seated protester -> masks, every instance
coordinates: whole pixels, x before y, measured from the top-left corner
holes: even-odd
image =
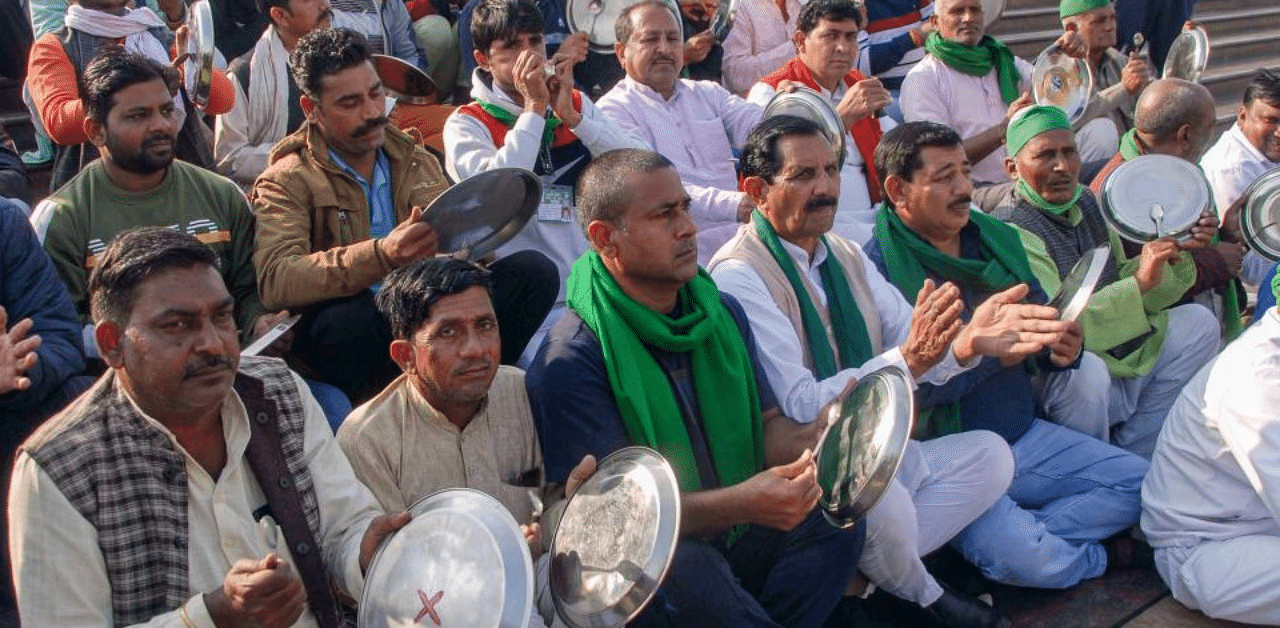
[[[759,339],[764,370],[785,414],[805,423],[820,418],[820,409],[862,376],[892,364],[914,378],[942,382],[972,362],[992,334],[1021,332],[1023,307],[992,300],[974,326],[958,326],[959,295],[952,285],[922,290],[914,311],[869,265],[858,246],[830,233],[840,186],[834,151],[819,125],[805,119],[780,115],[763,122],[750,136],[743,154],[743,185],[758,208],[751,221],[717,254],[709,269],[717,285],[741,302],[755,337]],[[1013,465],[1008,446],[994,433],[981,431],[909,444],[893,483],[867,516],[868,537],[858,568],[870,582],[898,597],[917,603],[932,619],[945,626],[995,626],[1008,624],[990,606],[941,585],[928,573],[920,557],[939,548],[1005,494]],[[998,309],[1009,324],[998,328],[988,325],[991,311]]]
[[[877,114],[893,100],[878,79],[867,78],[855,69],[858,52],[857,36],[862,18],[853,0],[812,0],[801,9],[794,37],[797,56],[761,79],[752,89],[747,99],[764,107],[780,88],[783,81],[794,81],[815,90],[827,97],[847,128],[845,159],[839,166],[841,174],[840,204],[832,232],[856,244],[864,244],[870,239],[874,216],[874,205],[880,201],[882,195],[873,162],[874,151],[884,131],[896,125],[892,120]]]
[[[148,57],[111,45],[87,65],[82,77],[86,134],[102,155],[34,209],[31,221],[69,294],[85,327],[85,345],[91,357],[99,357],[92,332],[89,277],[110,242],[121,232],[134,227],[157,225],[174,227],[207,243],[219,257],[224,282],[235,299],[235,323],[245,340],[269,329],[281,317],[267,315],[259,299],[253,264],[254,216],[242,193],[231,180],[175,158],[179,130],[170,88],[173,70]]]
[[[381,515],[371,494],[357,481],[302,380],[277,359],[240,357],[231,296],[224,286],[214,251],[194,237],[172,229],[155,227],[126,231],[103,254],[90,279],[97,342],[110,369],[93,387],[29,438],[18,453],[9,498],[10,547],[20,616],[24,624],[93,625],[288,625],[338,628],[340,620],[331,583],[348,596],[360,592],[365,568],[381,538],[408,522],[409,514]],[[274,542],[273,521],[285,534],[278,550]]]
[[[562,283],[573,263],[588,247],[585,238],[564,208],[574,206],[574,186],[583,168],[593,157],[613,149],[644,146],[642,142],[604,116],[585,94],[573,89],[569,72],[574,60],[561,52],[546,58],[543,40],[544,25],[537,7],[531,0],[484,0],[475,10],[471,25],[477,66],[471,94],[475,101],[456,110],[445,123],[445,165],[452,179],[459,181],[495,168],[516,167],[531,171],[543,179],[543,197],[536,216],[530,219],[518,234],[496,251],[499,258],[525,250],[541,251],[555,263]],[[543,326],[544,331],[559,317],[564,297],[561,290],[556,307]],[[548,62],[554,64],[556,75],[548,77],[543,71]]]
[[[1097,174],[1089,186],[1095,197],[1100,197],[1111,173],[1123,163],[1140,155],[1151,154],[1170,155],[1195,163],[1208,147],[1216,122],[1215,103],[1208,89],[1199,84],[1174,78],[1156,80],[1145,89],[1137,102],[1133,128],[1122,137],[1119,151]],[[1214,310],[1221,317],[1226,338],[1234,338],[1241,329],[1240,313],[1244,295],[1234,278],[1239,275],[1245,248],[1239,242],[1239,234],[1225,229],[1218,234],[1232,240],[1218,242],[1210,246],[1190,250],[1196,269],[1196,281],[1184,295]],[[1123,244],[1126,255],[1132,257],[1140,255],[1141,246],[1124,239]],[[1231,219],[1225,219],[1223,225],[1239,224]]]
[[[684,70],[688,78],[697,81],[709,81],[719,84],[722,80],[723,45],[714,38],[710,30],[713,18],[718,9],[719,0],[684,0],[680,5],[682,32],[680,38],[685,63]]]
[[[630,444],[654,448],[671,463],[682,494],[681,535],[670,567],[652,603],[632,622],[631,626],[768,627],[819,628],[831,613],[855,572],[866,527],[833,528],[815,508],[820,491],[812,451],[823,423],[798,424],[782,414],[757,361],[754,339],[742,308],[697,267],[695,224],[689,213],[687,194],[672,163],[654,152],[631,150],[605,153],[587,167],[579,184],[579,220],[593,248],[575,263],[569,282],[569,310],[547,336],[526,377],[549,480],[562,483],[584,454],[601,458]]]
[[[310,375],[341,389],[358,405],[394,379],[396,368],[384,349],[391,343],[391,331],[373,303],[376,286],[391,270],[437,253],[435,233],[421,213],[449,184],[436,159],[401,131],[387,127],[384,91],[369,59],[370,51],[361,35],[346,29],[319,29],[301,38],[291,58],[292,76],[301,89],[306,122],[273,149],[267,171],[256,181],[253,194],[257,226],[254,259],[263,301],[271,307],[296,309],[304,314],[296,328],[293,356]],[[549,310],[556,289],[554,269],[541,255],[534,253],[494,263],[496,303],[506,344],[516,348],[508,358],[514,360]]]
[[[27,86],[44,127],[59,147],[50,186],[56,191],[99,154],[85,129],[86,112],[77,88],[88,64],[106,45],[117,43],[162,64],[169,63],[174,36],[164,21],[148,8],[129,9],[125,0],[81,0],[67,8],[65,26],[62,30],[42,36],[33,45],[28,63]],[[203,167],[213,167],[212,155],[199,114],[218,115],[232,109],[234,94],[225,74],[214,71],[208,103],[202,111],[193,108],[176,81],[171,91],[174,119],[179,130],[175,150],[178,158]],[[180,15],[177,26],[185,22],[185,5],[179,0],[166,0],[160,7],[165,16]]]
[[[598,87],[602,95],[608,88],[602,85],[606,83],[611,87],[623,74],[614,57],[588,50],[588,33],[570,33],[561,4],[553,0],[534,0],[544,24],[543,41],[546,48],[546,58],[552,58],[558,53],[573,60],[575,82],[589,88],[594,84],[589,79],[601,83]],[[456,25],[459,43],[460,64],[453,101],[459,104],[466,104],[472,100],[473,76],[478,64],[475,55],[477,48],[473,38],[472,20],[474,11],[484,0],[467,0],[458,13]]]
[[[215,38],[215,46],[224,59],[233,60],[253,49],[254,43],[271,24],[270,18],[259,6],[257,0],[210,0],[210,6],[213,19]]]
[[[721,67],[724,86],[733,93],[744,97],[760,78],[773,71],[795,56],[794,34],[802,3],[797,0],[742,0],[735,13],[733,25],[723,43],[724,53]]]
[[[1199,372],[1180,393],[1162,430],[1143,489],[1142,529],[1155,551],[1155,567],[1177,601],[1216,619],[1263,625],[1280,625],[1280,589],[1276,585],[1275,563],[1280,557],[1280,518],[1276,502],[1276,408],[1280,406],[1280,377],[1276,358],[1280,350],[1280,313],[1273,307],[1259,313],[1257,321]]]
[[[487,271],[470,262],[446,258],[423,259],[389,274],[377,297],[378,308],[390,323],[395,337],[389,351],[404,373],[372,400],[356,409],[338,432],[338,440],[360,481],[370,489],[387,512],[400,512],[435,491],[463,486],[481,491],[500,501],[520,525],[536,561],[542,551],[541,535],[531,497],[543,490],[541,453],[524,384],[524,373],[515,367],[499,365],[500,339],[490,296],[491,286]],[[544,569],[538,569],[537,593],[543,609],[531,625],[545,626],[554,613]],[[568,492],[594,471],[594,460],[584,460],[569,474]]]
[[[676,16],[664,0],[645,0],[625,8],[618,18],[616,52],[628,75],[598,102],[599,109],[618,126],[644,141],[649,148],[673,161],[691,198],[691,210],[698,225],[699,263],[704,264],[731,236],[750,211],[750,201],[739,189],[734,150],[740,150],[750,131],[760,120],[764,109],[731,94],[717,83],[680,78],[683,56]]]
[[[1207,216],[1193,230],[1194,238],[1183,244],[1166,237],[1145,244],[1139,258],[1126,257],[1115,231],[1105,223],[1092,192],[1077,183],[1081,160],[1066,115],[1057,107],[1034,105],[1009,124],[1007,169],[1017,183],[978,190],[973,197],[992,216],[1020,227],[1034,237],[1027,247],[1030,266],[1047,294],[1057,293],[1061,280],[1089,249],[1109,245],[1112,253],[1097,287],[1080,319],[1084,328],[1085,348],[1103,359],[1112,377],[1110,411],[1112,443],[1149,459],[1161,426],[1178,390],[1219,350],[1218,326],[1212,313],[1198,303],[1172,307],[1195,281],[1195,266],[1184,250],[1205,245],[1216,233],[1216,219]]]
[[[1109,0],[1059,0],[1059,13],[1064,29],[1077,31],[1088,47],[1086,59],[1092,73],[1093,92],[1082,119],[1089,120],[1105,116],[1115,124],[1116,138],[1133,128],[1136,100],[1151,80],[1151,68],[1146,60],[1135,51],[1126,56],[1116,50],[1116,10]],[[1097,129],[1100,134],[1107,130],[1100,125]]]
[[[864,28],[867,38],[860,42],[861,46],[858,69],[865,75],[877,77],[896,100],[890,109],[896,109],[898,114],[895,118],[900,122],[901,110],[897,103],[903,80],[912,67],[924,57],[925,51],[923,47],[925,39],[934,29],[931,19],[935,7],[931,0],[868,0],[866,7],[867,22]]]
[[[1255,179],[1273,168],[1280,167],[1280,72],[1265,69],[1259,71],[1245,89],[1235,124],[1222,134],[1200,159],[1200,164],[1210,183],[1218,211],[1224,212],[1242,198]],[[1251,251],[1245,255],[1240,276],[1244,281],[1257,285],[1272,263]]]
[[[1010,179],[1003,166],[1006,153],[1002,143],[1006,126],[1017,111],[1031,103],[1029,88],[1033,65],[1013,55],[1005,44],[985,34],[983,9],[980,0],[937,0],[931,21],[935,29],[924,41],[929,54],[909,71],[903,82],[900,98],[905,120],[938,122],[951,127],[962,135],[975,182],[1006,183]],[[1110,158],[1117,149],[1113,130],[1109,141],[1087,141],[1089,131],[1082,130],[1081,151],[1086,161]],[[1054,42],[1070,55],[1083,56],[1087,48],[1077,32],[1067,31]],[[1109,121],[1095,121],[1088,124],[1104,129]]]
[[[1028,305],[1050,319],[1037,321],[1041,334],[1057,336],[1040,344],[1050,349],[1046,358],[1034,357],[1037,348],[1025,347],[999,359],[987,357],[974,369],[940,385],[923,384],[916,396],[921,419],[937,435],[976,429],[992,429],[1010,442],[1016,467],[1008,494],[961,532],[951,543],[989,579],[1011,585],[1062,589],[1103,574],[1111,559],[1101,541],[1136,524],[1140,505],[1139,488],[1148,463],[1141,458],[1079,432],[1039,419],[1033,371],[1074,368],[1083,356],[1080,324],[1059,322],[1056,308]],[[867,255],[903,295],[912,295],[936,281],[954,282],[964,296],[964,317],[973,325],[991,300],[1022,299],[1042,304],[1047,298],[1032,270],[1017,229],[970,209],[969,162],[958,134],[944,126],[931,123],[908,123],[887,134],[875,156],[887,194]],[[1094,376],[1073,387],[1080,395],[1102,387]],[[1091,369],[1106,382],[1105,369]]]
[[[422,69],[425,65],[413,35],[411,20],[403,0],[329,0],[336,15],[342,14],[333,26],[354,30],[365,37],[373,54],[385,54],[399,58]]]

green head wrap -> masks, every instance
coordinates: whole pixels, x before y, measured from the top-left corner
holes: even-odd
[[[1071,130],[1071,124],[1065,113],[1060,109],[1054,106],[1044,105],[1032,105],[1022,110],[1008,125],[1006,133],[1007,154],[1012,157],[1016,155],[1026,143],[1035,137],[1045,132],[1058,129]]]
[[[1107,6],[1110,4],[1109,0],[1062,0],[1059,4],[1059,13],[1061,19]]]

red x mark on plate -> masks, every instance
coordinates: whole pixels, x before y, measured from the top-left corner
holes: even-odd
[[[443,590],[439,591],[433,596],[429,598],[422,589],[418,589],[417,593],[424,607],[419,611],[414,620],[415,623],[421,622],[423,618],[429,616],[436,626],[441,626],[441,620],[434,607],[443,598]]]

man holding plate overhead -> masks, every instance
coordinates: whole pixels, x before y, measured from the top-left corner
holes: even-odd
[[[1077,31],[1088,48],[1085,58],[1092,72],[1093,90],[1089,105],[1080,119],[1089,120],[1099,117],[1110,119],[1115,125],[1117,134],[1123,134],[1133,126],[1134,110],[1138,96],[1151,81],[1151,69],[1147,60],[1132,50],[1127,57],[1114,49],[1116,42],[1116,11],[1110,0],[1060,0],[1059,13],[1064,29]]]
[[[989,578],[1012,585],[1063,589],[1103,573],[1110,560],[1100,541],[1135,524],[1139,503],[1139,486],[1148,465],[1141,458],[1075,430],[1040,419],[1064,420],[1066,415],[1092,414],[1105,420],[1109,377],[1102,362],[1083,351],[1080,324],[1055,320],[1056,338],[1044,343],[1047,351],[984,359],[981,364],[941,385],[924,384],[917,396],[922,420],[935,435],[959,430],[988,429],[1001,434],[1012,446],[1017,467],[1008,494],[959,534],[952,543]],[[1043,255],[1043,245],[1021,230],[971,209],[969,163],[957,132],[937,123],[910,122],[887,134],[875,156],[888,196],[878,215],[875,238],[866,253],[902,294],[913,294],[929,281],[949,281],[959,288],[967,306],[963,318],[978,317],[984,304],[1017,287],[1027,303],[1042,304],[1048,299],[1034,275],[1024,246]],[[1043,374],[1045,393],[1038,393],[1037,374]],[[1042,307],[1056,320],[1058,310]]]
[[[655,152],[629,150],[604,153],[585,169],[578,184],[578,217],[593,249],[576,261],[568,282],[568,313],[549,331],[526,376],[549,482],[563,482],[585,453],[600,458],[630,444],[653,447],[671,463],[681,490],[681,536],[668,574],[654,598],[631,626],[772,627],[818,628],[830,615],[856,570],[865,527],[833,528],[815,507],[820,493],[812,450],[822,427],[818,422],[800,425],[782,414],[756,358],[753,334],[740,305],[699,269],[689,199],[672,163]]]
[[[1113,443],[1149,459],[1165,417],[1176,396],[1194,373],[1217,353],[1220,329],[1212,312],[1197,303],[1172,307],[1195,281],[1195,266],[1186,249],[1203,247],[1216,233],[1216,218],[1204,217],[1191,229],[1192,237],[1181,243],[1168,236],[1146,243],[1137,259],[1125,256],[1117,234],[1104,220],[1093,193],[1078,182],[1081,161],[1066,115],[1056,107],[1032,106],[1013,120],[1006,135],[1010,155],[1005,164],[1015,183],[977,191],[974,199],[994,217],[1019,226],[1040,240],[1040,246],[1027,246],[1032,270],[1047,292],[1057,291],[1061,279],[1088,249],[1110,245],[1112,254],[1096,290],[1080,318],[1085,334],[1085,348],[1102,358],[1111,373],[1110,419]]]

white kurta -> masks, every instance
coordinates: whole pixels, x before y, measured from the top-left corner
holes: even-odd
[[[1204,155],[1200,160],[1200,164],[1210,184],[1219,215],[1245,194],[1249,186],[1260,176],[1271,169],[1280,167],[1280,163],[1270,161],[1245,136],[1236,123],[1232,125]],[[1241,276],[1248,283],[1259,284],[1272,264],[1251,251],[1245,255]]]

